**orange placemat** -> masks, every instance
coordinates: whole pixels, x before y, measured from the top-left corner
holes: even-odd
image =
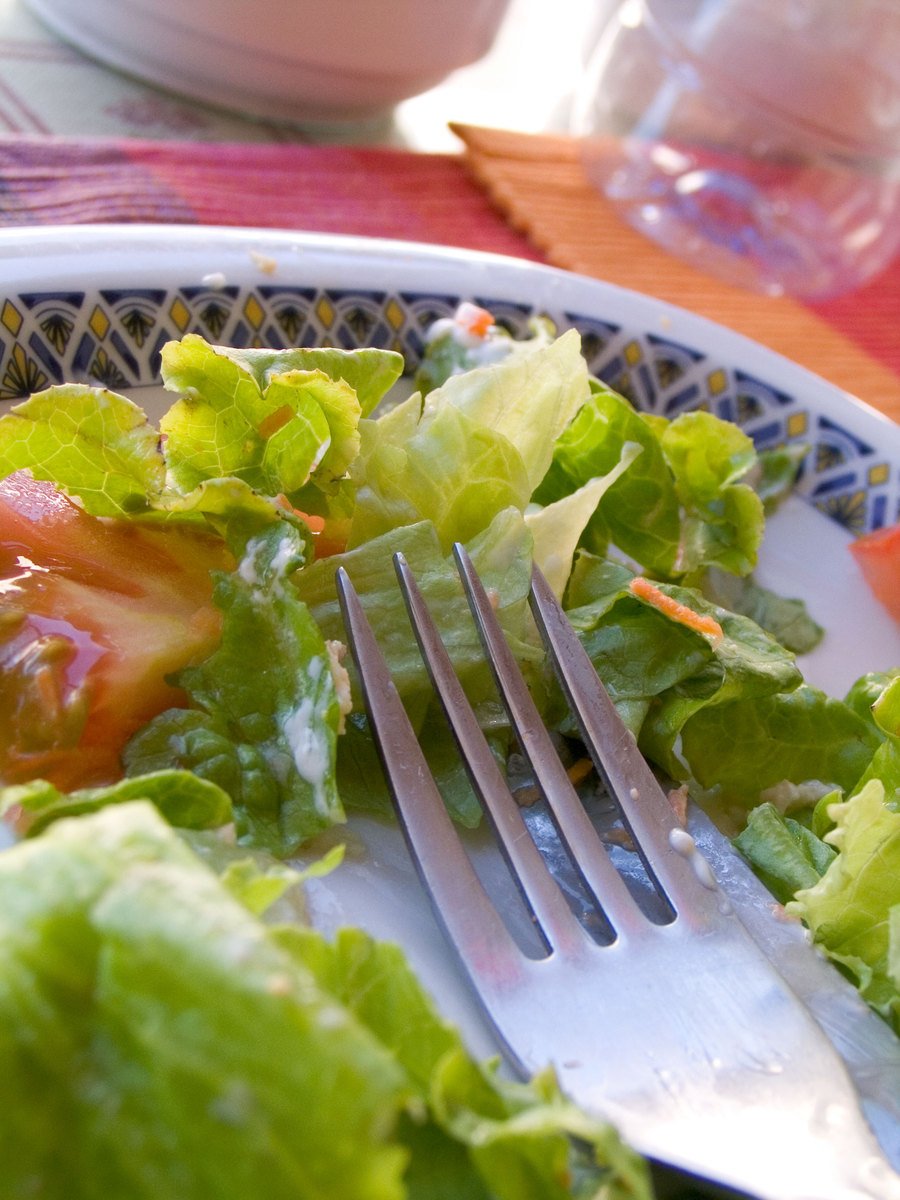
[[[576,140],[562,135],[535,135],[456,124],[452,127],[465,145],[466,160],[472,174],[513,227],[526,235],[552,264],[657,297],[709,317],[784,354],[896,419],[900,416],[900,265],[856,295],[818,306],[756,294],[722,283],[672,256],[630,228],[588,180],[582,168]]]

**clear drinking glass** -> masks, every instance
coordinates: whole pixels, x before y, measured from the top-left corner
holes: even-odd
[[[630,223],[693,264],[753,289],[820,299],[856,288],[881,270],[900,248],[900,0],[623,0],[603,29],[591,56],[575,106],[573,131],[581,137],[586,170]]]

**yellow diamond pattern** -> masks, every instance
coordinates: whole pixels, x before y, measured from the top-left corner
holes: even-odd
[[[624,347],[624,355],[626,360],[630,365],[634,365],[641,361],[642,355],[642,349],[640,343],[636,341],[631,341]]]
[[[804,435],[808,432],[809,423],[808,414],[805,412],[797,412],[790,415],[786,422],[786,431],[789,437],[796,437]]]
[[[169,310],[169,316],[179,331],[184,333],[190,323],[191,317],[190,311],[181,298],[179,297],[174,300]]]
[[[718,395],[725,391],[728,382],[727,373],[722,369],[712,372],[708,377],[707,382],[709,390],[712,395]]]
[[[317,317],[323,327],[330,328],[334,322],[335,318],[335,309],[326,297],[321,297],[316,303],[315,309]]]
[[[93,310],[89,319],[88,324],[90,328],[101,341],[106,335],[110,326],[110,320],[106,313],[101,306],[97,305]]]
[[[868,481],[870,485],[880,485],[886,483],[890,477],[890,468],[887,463],[875,464],[870,468],[867,474]]]
[[[16,307],[7,299],[0,311],[0,322],[14,335],[18,334],[23,322],[23,317]]]
[[[396,331],[400,330],[404,322],[404,312],[400,305],[392,298],[385,308],[385,316],[392,329]]]
[[[251,293],[248,297],[244,305],[243,310],[244,315],[252,327],[258,330],[262,324],[265,318],[265,311],[255,295]]]

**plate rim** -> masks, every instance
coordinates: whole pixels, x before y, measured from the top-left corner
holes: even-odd
[[[89,255],[100,255],[104,271],[133,275],[137,267],[132,258],[122,259],[123,250],[153,258],[140,264],[140,270],[158,278],[178,258],[190,260],[209,252],[227,257],[228,263],[209,261],[210,274],[225,267],[240,281],[275,282],[286,255],[316,272],[361,270],[366,274],[388,270],[409,281],[429,269],[459,280],[471,275],[470,291],[477,291],[477,281],[490,277],[492,291],[501,294],[524,289],[516,298],[548,306],[551,302],[568,307],[601,307],[601,312],[615,313],[614,303],[621,305],[623,316],[643,320],[644,328],[674,342],[686,344],[800,395],[825,416],[853,424],[855,432],[889,447],[900,462],[900,426],[877,408],[768,346],[711,319],[642,292],[540,262],[497,253],[409,240],[260,227],[112,223],[108,224],[23,226],[0,230],[0,291],[17,278],[34,277],[36,263],[57,259],[55,270],[68,273]],[[275,257],[274,269],[260,260]]]

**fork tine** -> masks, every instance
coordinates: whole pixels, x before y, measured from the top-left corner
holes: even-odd
[[[339,568],[336,577],[337,591],[374,738],[397,809],[399,822],[426,890],[431,896],[437,917],[465,965],[514,983],[522,974],[523,957],[480,882],[450,820],[359,599],[344,568]]]
[[[594,764],[620,805],[636,847],[647,870],[677,910],[683,913],[717,903],[714,876],[687,833],[679,826],[672,807],[627,727],[623,724],[608,693],[573,628],[538,567],[533,568],[531,599],[532,610]]]
[[[563,898],[527,828],[454,670],[452,663],[403,554],[396,554],[394,563],[420,651],[449,723],[473,787],[479,796],[512,873],[533,916],[545,937],[548,947],[559,949],[582,941],[586,935]]]
[[[511,721],[553,815],[560,836],[581,877],[619,936],[638,932],[646,921],[602,844],[554,748],[495,615],[483,585],[464,547],[457,543],[454,552],[467,595],[498,689],[503,697]]]

